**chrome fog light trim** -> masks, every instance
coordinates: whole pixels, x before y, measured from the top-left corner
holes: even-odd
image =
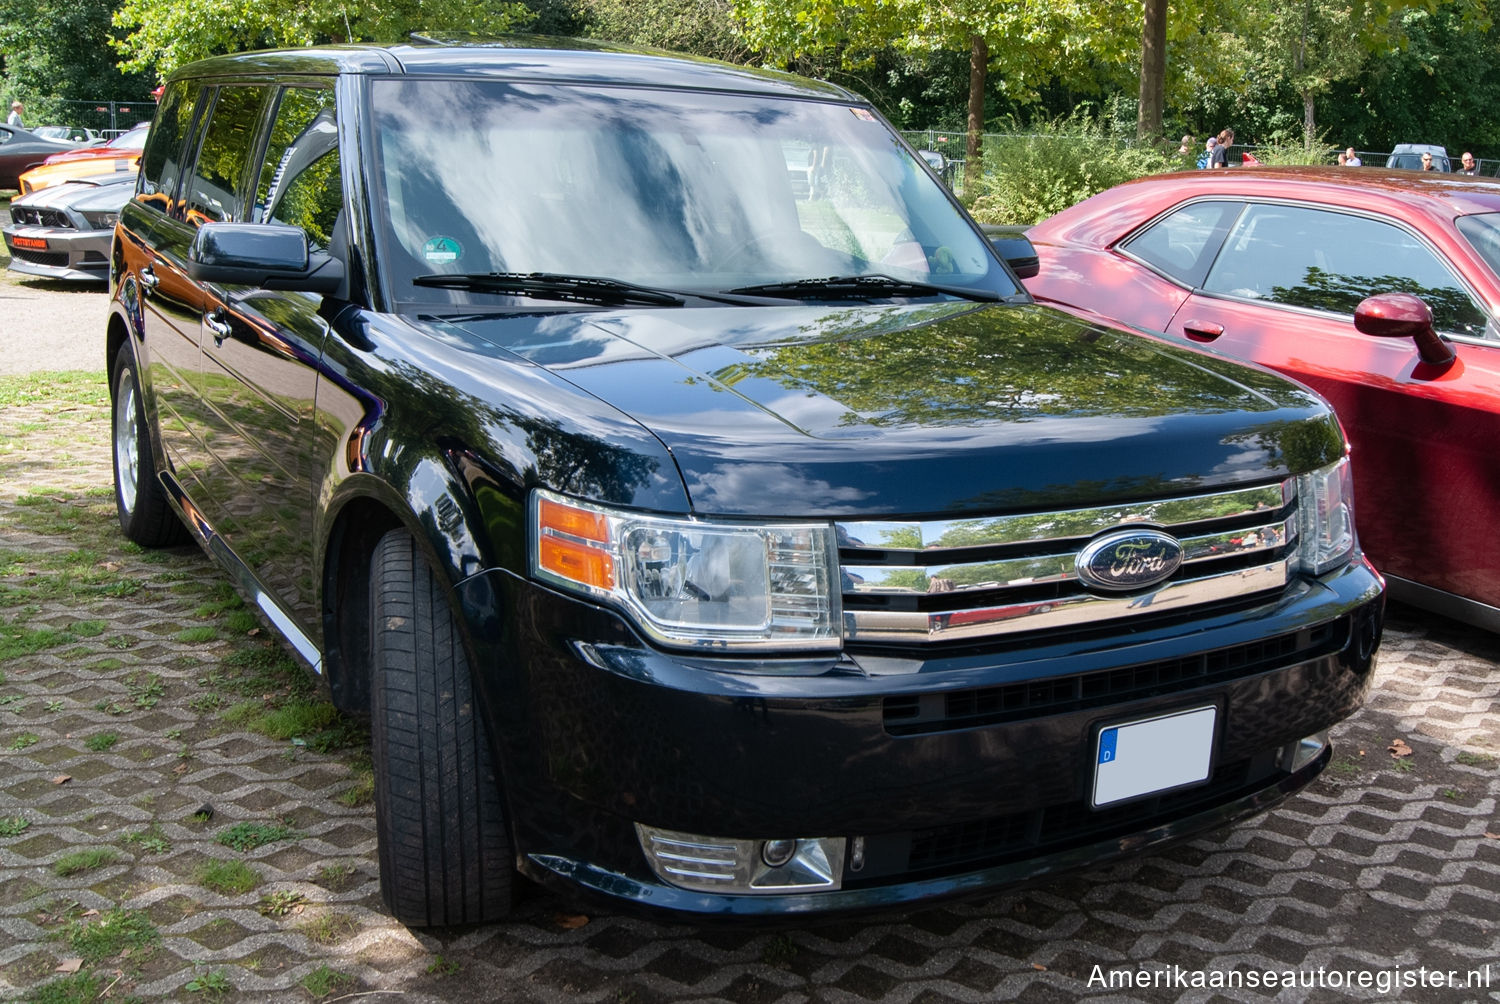
[[[1283,749],[1281,758],[1283,769],[1292,774],[1314,761],[1329,744],[1329,735],[1326,730],[1288,744]]]
[[[725,838],[665,830],[636,823],[636,828],[641,847],[654,873],[664,882],[693,891],[738,894],[776,894],[838,890],[841,886],[846,848],[846,838],[815,837],[760,839]]]

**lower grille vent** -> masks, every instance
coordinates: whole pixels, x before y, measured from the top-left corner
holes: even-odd
[[[885,729],[891,735],[910,736],[981,727],[1108,706],[1185,691],[1244,678],[1340,651],[1348,641],[1348,621],[1340,620],[1290,634],[1174,660],[1147,663],[1136,666],[963,691],[886,698],[883,708]]]

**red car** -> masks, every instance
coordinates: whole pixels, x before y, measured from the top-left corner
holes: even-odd
[[[1256,168],[1169,174],[1126,183],[1061,212],[1028,232],[1040,256],[1040,272],[1025,283],[1036,298],[1104,315],[1275,368],[1317,389],[1333,403],[1356,453],[1357,528],[1366,551],[1388,578],[1392,597],[1500,632],[1500,465],[1500,180],[1332,168]]]

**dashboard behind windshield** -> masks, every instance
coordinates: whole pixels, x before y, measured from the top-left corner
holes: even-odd
[[[657,288],[704,292],[819,277],[876,274],[1011,295],[1019,290],[943,189],[878,118],[863,107],[806,100],[641,88],[396,77],[371,82],[377,204],[387,210],[378,230],[388,287],[403,304],[493,302],[495,293],[413,286],[415,276],[448,273],[551,273],[604,277]]]

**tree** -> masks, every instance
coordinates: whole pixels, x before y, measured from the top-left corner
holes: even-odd
[[[651,46],[735,62],[745,62],[751,57],[751,49],[740,27],[733,0],[579,0],[577,10],[587,23],[587,33],[592,37]]]
[[[376,5],[350,0],[336,0],[328,4],[299,0],[125,0],[115,16],[115,26],[130,33],[115,45],[126,58],[123,68],[135,71],[153,69],[163,76],[184,63],[212,55],[259,48],[296,47],[328,42],[363,41],[392,42],[401,40],[414,30],[440,34],[480,33],[491,36],[524,25],[532,16],[523,4],[501,0],[394,0]]]
[[[1303,139],[1309,149],[1317,142],[1316,99],[1328,93],[1335,83],[1354,78],[1377,48],[1399,47],[1404,37],[1400,12],[1429,0],[1367,0],[1352,3],[1347,0],[1295,0],[1291,5],[1269,0],[1245,5],[1252,18],[1243,37],[1255,68],[1271,83],[1284,82],[1301,98]]]
[[[939,4],[926,0],[734,0],[752,45],[779,66],[809,54],[837,52],[846,66],[861,65],[889,46],[911,54],[945,51],[970,52],[965,184],[976,184],[980,168],[983,110],[990,74],[998,75],[997,91],[1004,96],[1035,101],[1040,88],[1056,78],[1097,80],[1098,66],[1122,65],[1135,50],[1137,16],[1135,0],[1104,0],[1098,3],[1064,0],[1017,3],[1012,0],[951,0]]]
[[[1165,90],[1168,0],[1144,0],[1144,7],[1137,128],[1137,138],[1143,141],[1160,136],[1162,132]]]
[[[117,0],[0,0],[0,51],[5,54],[6,93],[20,96],[28,105],[27,121],[36,125],[51,121],[85,124],[68,104],[146,100],[152,85],[144,76],[121,72],[115,65],[111,44],[114,37],[112,17]]]

